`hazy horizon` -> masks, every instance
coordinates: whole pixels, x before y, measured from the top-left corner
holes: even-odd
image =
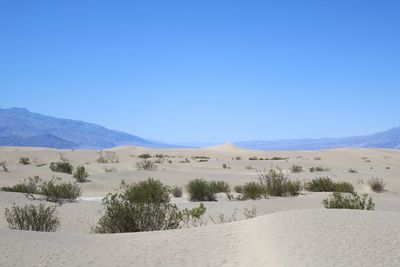
[[[0,43],[1,98],[0,106],[5,108],[16,106],[49,116],[86,121],[142,137],[169,143],[226,143],[248,140],[268,140],[337,137],[364,135],[386,130],[400,125],[398,107],[400,76],[400,21],[398,14],[400,3],[396,1],[336,1],[332,2],[310,1],[306,4],[295,1],[266,2],[212,1],[199,2],[173,1],[119,2],[119,4],[95,1],[86,1],[76,5],[72,2],[47,1],[35,2],[8,1],[1,3],[0,29],[4,41]]]

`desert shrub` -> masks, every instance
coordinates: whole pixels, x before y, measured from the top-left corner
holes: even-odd
[[[186,159],[182,161],[179,161],[179,163],[191,163],[191,162],[188,158],[184,158]],[[206,159],[202,159],[204,160],[200,160],[197,162],[205,162],[209,161]]]
[[[23,165],[27,165],[30,164],[30,159],[26,157],[22,157],[19,159],[19,163]]]
[[[235,186],[234,187],[234,191],[238,193],[243,193],[243,186],[241,185],[237,185]]]
[[[21,207],[14,204],[13,207],[5,209],[5,214],[6,220],[9,225],[10,229],[27,230],[36,231],[55,232],[59,224],[59,220],[56,214],[56,209],[54,206],[50,207],[45,207],[42,203],[37,206],[31,205],[26,205]]]
[[[75,183],[59,183],[60,178],[54,178],[49,181],[44,182],[40,187],[40,193],[45,196],[47,201],[54,202],[61,204],[65,201],[73,201],[77,199],[81,194],[81,190],[77,184]]]
[[[29,196],[30,197],[35,200],[34,194],[41,194],[40,190],[39,189],[39,183],[41,180],[38,175],[32,178],[30,176],[27,181],[26,178],[23,182],[19,182],[19,183],[13,186],[9,187],[2,187],[0,190],[1,191],[13,192],[24,193],[28,199]]]
[[[258,159],[261,160],[261,161],[265,159],[261,157]],[[268,160],[267,157],[266,160]]]
[[[387,167],[384,168],[388,170],[390,169],[391,169],[391,168],[387,166]]]
[[[84,166],[78,166],[75,171],[73,175],[77,182],[82,183],[89,181],[87,179],[87,178],[89,175],[86,171]]]
[[[183,192],[182,188],[178,186],[172,186],[170,190],[170,191],[173,196],[178,198],[182,196]]]
[[[97,227],[95,227],[94,232],[99,233],[118,233],[131,232],[152,231],[172,229],[178,228],[181,222],[181,214],[175,204],[165,203],[131,203],[125,200],[119,194],[112,194],[103,200],[103,204],[106,209],[105,213],[99,221]]]
[[[204,224],[205,224],[202,218],[206,211],[206,209],[203,203],[200,203],[198,207],[191,209],[186,209],[182,210],[182,222],[183,226],[189,227],[193,227],[200,226]]]
[[[211,187],[209,182],[203,179],[193,179],[195,180],[190,180],[188,184],[187,185],[187,191],[189,195],[191,201],[216,201],[215,190],[217,189]]]
[[[225,164],[222,165],[223,169],[227,169],[227,164],[223,163]]]
[[[245,169],[248,170],[252,170],[254,168],[251,166],[246,166]]]
[[[249,199],[253,199],[253,200],[261,198],[265,193],[265,188],[260,184],[256,182],[248,182],[242,186],[242,199],[244,200]]]
[[[314,160],[322,160],[322,158],[320,157],[315,157]]]
[[[9,171],[7,165],[6,161],[1,161],[0,163],[0,167],[2,167],[4,172],[8,172]]]
[[[145,153],[138,155],[138,158],[144,159],[148,159],[152,157],[151,156],[149,153]]]
[[[252,156],[254,157],[249,157],[249,160],[258,160],[258,157]]]
[[[355,169],[351,168],[348,170],[348,173],[357,173],[359,172]]]
[[[193,156],[190,158],[200,160],[198,159],[202,160],[201,159],[205,160],[209,160],[210,158],[211,157],[203,156]]]
[[[117,163],[119,162],[119,158],[117,157],[116,152],[110,151],[99,151],[98,154],[99,154],[99,158],[97,160],[98,163]]]
[[[159,181],[152,178],[148,178],[147,180],[136,183],[129,185],[125,185],[124,188],[123,198],[131,203],[166,203],[170,200],[168,187]]]
[[[321,172],[330,171],[330,170],[329,168],[325,168],[320,166],[315,166],[317,167],[313,167],[309,168],[309,171],[312,172]]]
[[[257,215],[257,211],[255,207],[251,207],[253,208],[250,210],[246,208],[244,210],[242,213],[245,217],[247,219],[255,218]]]
[[[377,178],[373,178],[368,181],[370,182],[368,182],[371,188],[374,192],[379,193],[385,190],[385,184],[382,179]]]
[[[286,185],[285,184],[286,195],[292,196],[296,196],[299,195],[302,188],[300,181],[287,180]]]
[[[258,172],[258,179],[259,183],[264,189],[264,196],[276,196],[295,195],[299,194],[300,188],[300,183],[293,181],[289,180],[287,176],[279,169],[270,169],[268,172],[264,170],[263,172]],[[298,187],[299,191],[295,193],[295,191]]]
[[[335,182],[333,185],[333,191],[337,192],[348,193],[352,193],[356,191],[354,191],[354,187],[351,183],[345,182]]]
[[[167,156],[164,155],[162,154],[156,154],[155,157],[161,159],[162,159]]]
[[[178,228],[184,225],[199,222],[206,211],[205,207],[201,205],[197,208],[191,210],[187,209],[180,211],[175,204],[172,204],[168,202],[154,202],[152,198],[142,198],[146,201],[148,200],[152,202],[138,202],[134,203],[130,201],[130,197],[126,195],[127,191],[119,194],[109,194],[103,201],[106,211],[99,221],[97,226],[93,230],[97,233],[118,233],[131,232],[152,231],[172,229]],[[153,180],[151,183],[158,182]]]
[[[352,193],[346,193],[334,192],[331,196],[326,199],[324,199],[322,203],[323,203],[324,207],[330,209],[347,209],[374,210],[375,204],[372,200],[373,199],[366,194],[364,194],[361,196],[354,192]]]
[[[237,160],[241,160],[243,159],[239,156],[236,156],[235,159]]]
[[[209,181],[209,186],[214,193],[228,193],[230,192],[230,188],[229,184],[223,181]]]
[[[305,189],[312,192],[330,192],[334,191],[334,184],[332,180],[328,177],[318,177],[320,178],[316,178],[309,182],[305,184]]]
[[[49,166],[52,171],[55,172],[65,173],[72,174],[74,168],[73,167],[69,162],[65,161],[61,161],[57,162],[51,162],[50,166]]]
[[[136,163],[136,168],[139,170],[152,171],[156,171],[158,167],[157,166],[153,161],[147,159],[143,159],[143,161],[139,162]]]
[[[271,158],[269,159],[265,159],[268,160],[286,160],[290,158],[286,157],[275,157],[277,156]]]
[[[290,171],[293,173],[299,173],[303,171],[302,166],[297,165],[293,165],[290,167]]]

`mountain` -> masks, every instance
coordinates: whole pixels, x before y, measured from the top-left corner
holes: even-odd
[[[339,138],[306,139],[295,139],[271,141],[260,140],[236,142],[235,144],[243,148],[265,150],[315,150],[335,148],[348,147],[378,148],[385,148],[400,149],[400,127],[394,128],[387,131],[377,133],[370,135]]]
[[[134,135],[108,129],[96,124],[80,121],[56,118],[35,113],[23,108],[10,108],[8,109],[0,109],[0,145],[7,146],[30,146],[60,148],[73,148],[96,149],[110,148],[115,146],[130,145],[148,147],[171,147],[167,144],[164,144],[152,142]]]

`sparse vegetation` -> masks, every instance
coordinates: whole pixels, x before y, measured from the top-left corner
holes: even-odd
[[[372,200],[373,199],[366,194],[364,194],[361,196],[354,192],[352,193],[346,193],[334,192],[331,196],[326,199],[324,199],[322,203],[323,203],[324,207],[330,209],[351,209],[370,210],[374,210],[375,204]]]
[[[30,163],[30,159],[27,157],[22,157],[19,159],[19,163],[23,165],[29,165]]]
[[[55,232],[59,224],[59,220],[56,214],[56,209],[54,206],[46,208],[44,204],[39,204],[38,206],[32,205],[26,205],[21,207],[14,204],[13,207],[5,209],[5,214],[6,220],[9,226],[12,229],[36,231]]]
[[[333,182],[331,178],[327,177],[320,177],[312,180],[305,185],[305,189],[312,192],[345,192],[350,193],[354,192],[354,186],[351,184],[347,182]]]
[[[253,200],[261,198],[265,193],[265,188],[260,184],[256,182],[248,182],[242,186],[242,199],[244,200],[251,199]]]
[[[1,161],[0,164],[0,168],[1,166],[4,172],[9,172],[9,169],[8,169],[6,161]]]
[[[82,183],[89,181],[87,179],[87,178],[89,175],[86,171],[84,166],[78,166],[75,171],[73,175],[77,182]]]
[[[247,220],[248,219],[255,218],[257,215],[257,211],[255,207],[251,207],[253,208],[250,210],[246,208],[244,209],[243,214]]]
[[[212,188],[209,181],[207,181],[203,179],[193,179],[195,180],[190,180],[187,186],[187,191],[189,195],[191,201],[216,201],[216,197],[215,194],[216,188]]]
[[[370,182],[368,182],[372,190],[377,193],[383,192],[385,189],[385,184],[382,179],[377,178],[373,178],[368,181]]]
[[[355,169],[351,168],[348,170],[348,173],[357,173],[359,172]]]
[[[170,200],[168,187],[164,185],[158,180],[152,178],[148,178],[147,180],[136,183],[129,185],[122,186],[124,189],[123,198],[128,201],[131,203],[166,203]]]
[[[149,159],[153,157],[148,153],[145,153],[143,154],[138,155],[138,158],[145,159]]]
[[[315,167],[313,167],[309,168],[309,171],[313,173],[314,172],[326,172],[331,170],[328,168],[326,168],[319,166]]]
[[[32,197],[30,198],[35,199],[34,195],[37,194],[41,194],[40,190],[39,189],[39,183],[41,180],[38,176],[32,177],[34,178],[29,177],[27,181],[26,178],[23,182],[19,182],[19,183],[13,186],[9,187],[4,187],[0,188],[0,192],[1,191],[24,193],[27,198]]]
[[[99,158],[97,160],[98,163],[117,163],[119,162],[119,158],[117,156],[115,152],[111,151],[99,151],[98,154],[99,154]]]
[[[144,159],[142,160],[144,161],[138,162],[137,161],[136,166],[137,170],[154,171],[156,171],[158,168],[156,164],[152,160]]]
[[[69,162],[65,161],[60,161],[58,162],[51,162],[50,166],[49,166],[52,171],[54,172],[58,172],[63,173],[72,174],[74,168],[73,167]]]
[[[54,202],[61,204],[66,201],[72,202],[76,200],[81,194],[81,190],[77,184],[69,182],[70,183],[63,183],[59,182],[61,178],[54,178],[49,181],[44,182],[40,187],[40,194],[45,196],[47,201]]]
[[[252,170],[254,168],[251,166],[246,166],[245,169],[248,170]]]
[[[303,171],[302,166],[297,165],[293,165],[290,167],[290,171],[293,173],[299,173]]]
[[[189,226],[201,223],[201,218],[204,214],[206,210],[204,206],[200,204],[200,206],[191,210],[187,209],[180,211],[175,204],[169,203],[168,188],[157,180],[149,179],[146,181],[140,182],[137,184],[126,186],[126,190],[121,193],[109,194],[103,201],[106,211],[99,221],[97,226],[92,230],[97,233],[118,233],[129,232],[152,231],[174,229],[185,226]]]
[[[230,188],[229,184],[223,181],[209,181],[209,185],[211,189],[214,193],[228,193],[230,192]]]
[[[172,195],[177,198],[181,197],[183,193],[183,191],[181,187],[177,186],[172,186],[170,190]]]
[[[301,186],[300,182],[291,180],[279,169],[271,169],[268,171],[258,172],[258,177],[259,183],[264,189],[264,196],[288,196],[286,195],[294,196],[300,194]]]

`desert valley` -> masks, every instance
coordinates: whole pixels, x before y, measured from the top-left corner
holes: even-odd
[[[0,187],[9,188],[30,177],[39,176],[43,182],[59,176],[60,181],[75,183],[76,179],[71,174],[52,171],[49,167],[52,162],[67,162],[75,167],[83,165],[88,175],[87,181],[78,184],[82,194],[75,200],[57,203],[49,202],[38,194],[35,200],[23,193],[0,191],[0,249],[2,253],[1,266],[214,266],[398,266],[400,262],[400,151],[387,149],[346,148],[316,151],[267,151],[247,150],[229,144],[197,149],[153,149],[127,146],[114,148],[103,151],[17,147],[0,147],[0,162],[5,162],[6,170],[0,169]],[[201,201],[206,209],[200,223],[169,230],[135,233],[100,234],[93,231],[105,211],[102,200],[107,194],[121,190],[120,183],[131,184],[144,181],[150,177],[170,187],[181,188],[183,193],[178,197],[171,194],[171,200],[180,210],[196,208],[200,202],[191,200],[187,186],[190,180],[223,181],[230,186],[228,191],[215,193],[215,201]],[[14,205],[36,204],[56,205],[56,213],[59,218],[59,226],[55,232],[49,233],[11,230],[3,212]],[[334,182],[346,182],[351,184],[358,195],[369,194],[375,205],[373,210],[339,209],[325,209],[322,201],[330,197],[333,192],[311,192],[307,184],[319,177],[328,177]],[[298,193],[292,195],[243,197],[244,193],[238,186],[260,181],[260,175],[274,169],[291,181],[299,182],[300,188]],[[374,192],[369,184],[373,178],[384,182],[384,189],[380,192]],[[148,169],[139,167],[145,160],[154,165]]]

